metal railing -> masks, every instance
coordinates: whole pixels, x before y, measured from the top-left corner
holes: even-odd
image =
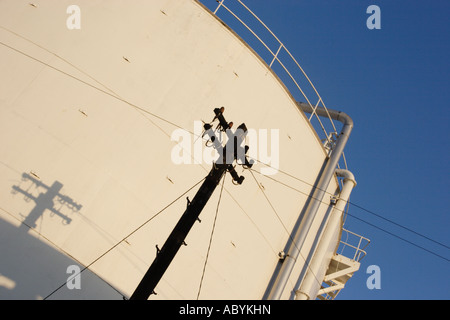
[[[316,112],[317,107],[322,107],[327,110],[324,102],[318,91],[304,70],[288,49],[257,15],[251,10],[240,0],[215,0],[218,4],[213,12],[217,17],[219,12],[226,11],[253,35],[267,52],[263,53],[259,52],[252,45],[252,49],[259,54],[269,67],[281,80],[286,79],[290,81],[293,86],[291,93],[294,98],[299,95],[308,103],[313,110],[308,119],[324,144],[326,148],[332,148],[334,142],[334,138],[338,135],[335,125],[329,114],[328,115],[329,125],[324,124]],[[245,21],[236,12],[242,15],[243,12],[247,12],[254,18],[253,22],[256,26],[250,27],[251,20]],[[263,40],[261,36],[254,29],[260,29],[265,30],[272,39]],[[347,170],[347,164],[344,153],[342,157],[343,165]],[[233,5],[239,4],[240,6],[234,9],[234,11],[230,8],[229,3]],[[281,68],[281,72],[273,69],[277,63]],[[263,59],[262,56],[269,52],[269,59]],[[305,82],[307,87],[299,85],[301,81]],[[281,59],[283,52],[288,61]],[[292,64],[293,68],[288,68],[287,63]],[[268,45],[269,40],[276,45],[272,48],[275,45]],[[298,77],[293,74],[296,72],[300,72]],[[310,91],[309,98],[306,92],[308,89]],[[226,23],[225,17],[219,16]],[[288,86],[284,80],[285,87],[289,87]],[[199,0],[204,2],[207,0]]]
[[[344,255],[344,250],[349,247],[352,252],[349,254],[347,249],[345,256],[355,261],[359,262],[366,254],[365,250],[370,243],[369,239],[348,230],[343,228],[342,230],[342,234],[338,251],[340,255]],[[346,233],[345,240],[344,239],[344,233]]]

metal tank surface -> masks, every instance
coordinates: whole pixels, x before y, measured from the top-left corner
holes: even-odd
[[[351,269],[330,270],[336,255],[342,231],[342,218],[347,196],[356,182],[347,168],[336,172],[353,124],[347,115],[326,108],[319,96],[299,102],[272,68],[283,45],[272,51],[271,61],[266,61],[219,17],[220,10],[230,10],[222,0],[214,12],[197,0],[76,1],[42,1],[2,0],[0,8],[0,299],[129,299],[211,171],[215,170],[222,146],[245,124],[245,135],[241,141],[247,161],[234,157],[215,179],[215,186],[156,286],[150,299],[314,299],[319,295],[340,290],[358,266],[358,262],[365,253],[360,245],[355,248],[355,256],[348,260]],[[312,122],[321,119],[338,125],[323,138]],[[322,281],[338,280],[329,289],[323,287]],[[236,2],[252,13],[240,0]]]

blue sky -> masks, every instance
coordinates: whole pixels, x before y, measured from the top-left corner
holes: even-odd
[[[448,21],[450,2],[443,0],[424,1],[350,0],[309,1],[297,0],[245,0],[246,4],[260,17],[285,45],[300,63],[317,88],[329,108],[342,110],[353,118],[355,127],[345,151],[350,169],[355,175],[358,183],[351,196],[351,202],[450,247],[448,197],[450,142],[449,121],[450,27]],[[450,250],[377,217],[355,206],[350,206],[350,214],[439,255],[444,259],[349,216],[345,227],[370,239],[371,243],[367,250],[368,254],[362,261],[361,268],[339,295],[338,299],[450,299],[450,281],[448,275],[450,268]],[[381,273],[381,289],[368,290],[366,268],[371,265],[379,265]],[[370,16],[365,10],[371,5],[378,5],[381,11],[381,29],[369,30],[365,23]],[[202,0],[210,9],[218,6],[215,0]],[[224,0],[230,4],[236,0]]]

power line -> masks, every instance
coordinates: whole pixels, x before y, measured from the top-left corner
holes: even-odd
[[[349,199],[348,204],[358,208],[366,212],[386,221],[401,228],[417,235],[432,242],[441,246],[447,249],[450,249],[450,247],[443,243],[433,239],[430,237],[420,233],[394,221],[384,217],[377,213],[353,202],[352,203]],[[314,188],[318,188],[318,187],[309,182],[299,178],[291,174],[277,168],[273,168],[284,174],[298,181],[308,185]],[[273,167],[263,162],[253,159],[271,168]],[[296,189],[284,183],[277,181],[282,184],[293,189]],[[295,190],[307,196],[309,195],[299,190]],[[325,190],[321,190],[330,195],[334,195],[329,192]]]
[[[351,217],[361,221],[375,228],[395,237],[408,243],[416,247],[432,254],[446,261],[450,262],[450,260],[432,251],[414,243],[395,234],[375,225],[362,219],[348,213],[346,214]],[[298,189],[280,181],[269,176],[266,176],[266,178],[270,179],[287,187],[304,195],[308,197],[313,198],[312,196]],[[370,213],[373,213],[369,210],[365,209],[360,206],[356,207],[361,208]],[[418,234],[409,228],[403,227],[407,230]],[[250,171],[254,171],[262,175],[263,174],[253,169],[250,169]],[[314,199],[324,203],[326,203],[318,199]],[[388,218],[384,220],[391,222]],[[393,223],[396,225],[404,227],[395,223]],[[428,239],[429,238],[422,235],[422,236]],[[435,243],[436,241],[431,240]],[[442,244],[441,245],[448,247]],[[378,214],[375,215],[379,216]]]
[[[249,167],[250,172],[259,188],[262,192],[264,196],[280,222],[287,233],[291,242],[297,249],[301,258],[303,259],[307,267],[310,271],[319,285],[321,285],[323,281],[319,281],[319,280],[314,272],[311,268],[310,265],[306,260],[302,254],[296,243],[292,237],[291,233],[288,231],[281,218],[275,209],[261,185],[252,172],[255,171],[250,168]]]
[[[0,44],[12,50],[29,58],[50,68],[69,77],[86,85],[102,93],[127,104],[132,107],[142,112],[150,115],[171,125],[184,130],[181,126],[174,123],[145,109],[144,108],[132,103],[131,102],[112,93],[102,89],[98,87],[71,74],[61,70],[53,66],[30,55],[20,50],[10,46],[0,41]]]
[[[448,259],[432,251],[414,243],[406,239],[395,234],[375,225],[355,216],[348,213],[347,214],[347,215],[371,226],[394,237],[404,241],[409,244],[414,246],[425,251],[434,255],[449,262],[450,262],[450,259]]]
[[[197,296],[197,301],[199,298],[200,294],[207,264],[209,256],[211,246],[217,218],[218,214],[219,207],[222,195],[226,174],[225,174],[222,181],[222,184],[217,205],[214,219],[208,247],[206,256],[203,268],[202,274],[198,291]]]
[[[355,207],[373,215],[388,222],[406,230],[417,235],[437,244],[448,249],[450,249],[450,247],[442,243],[424,235],[417,232],[407,227],[393,221],[378,214],[359,205],[349,201],[349,204]]]
[[[106,255],[140,229],[156,217],[161,213],[168,208],[194,188],[206,179],[204,178],[198,182],[186,191],[155,214],[148,219],[119,241],[107,250],[100,255],[90,263],[82,269],[79,273],[73,276],[76,276],[80,274],[87,269],[88,269],[95,263]],[[45,301],[47,299],[62,288],[66,283],[65,281],[58,287],[44,298]]]

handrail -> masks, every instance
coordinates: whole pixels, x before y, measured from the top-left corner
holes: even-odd
[[[342,244],[343,245],[340,254],[343,255],[343,252],[346,247],[349,247],[355,250],[355,252],[352,259],[353,260],[358,262],[362,260],[366,254],[365,250],[370,243],[369,239],[362,236],[346,229],[342,228],[342,231],[352,235],[358,238],[359,238],[358,244],[350,244],[347,239],[344,241],[341,237],[340,244]]]
[[[328,110],[321,96],[309,77],[292,54],[267,25],[249,8],[240,0],[214,0],[219,3],[217,7],[213,12],[217,17],[219,9],[223,8],[229,13],[247,29],[264,47],[271,55],[270,61],[266,61],[268,67],[280,77],[281,75],[273,69],[274,63],[277,62],[281,67],[297,89],[306,102],[313,109],[308,119],[310,123],[314,126],[312,119],[315,118],[321,128],[315,131],[319,136],[327,145],[332,146],[333,144],[332,137],[338,134],[336,127],[333,120],[329,114],[327,116],[331,125],[332,130],[327,130],[326,127],[320,118],[316,111],[318,107],[323,107],[328,114]],[[233,1],[240,4],[242,8],[252,15],[256,20],[273,38],[278,44],[277,50],[272,50],[266,42],[249,26],[249,21],[245,22],[239,17],[237,13],[228,7],[225,2]],[[299,81],[293,74],[291,70],[281,61],[280,54],[284,51],[301,73],[315,94],[315,98],[314,96],[310,98],[306,95],[305,90],[300,86]],[[342,156],[344,167],[347,170],[347,162],[344,153]],[[320,129],[322,130],[324,135],[321,138]],[[317,102],[313,104],[312,99],[317,100]]]

